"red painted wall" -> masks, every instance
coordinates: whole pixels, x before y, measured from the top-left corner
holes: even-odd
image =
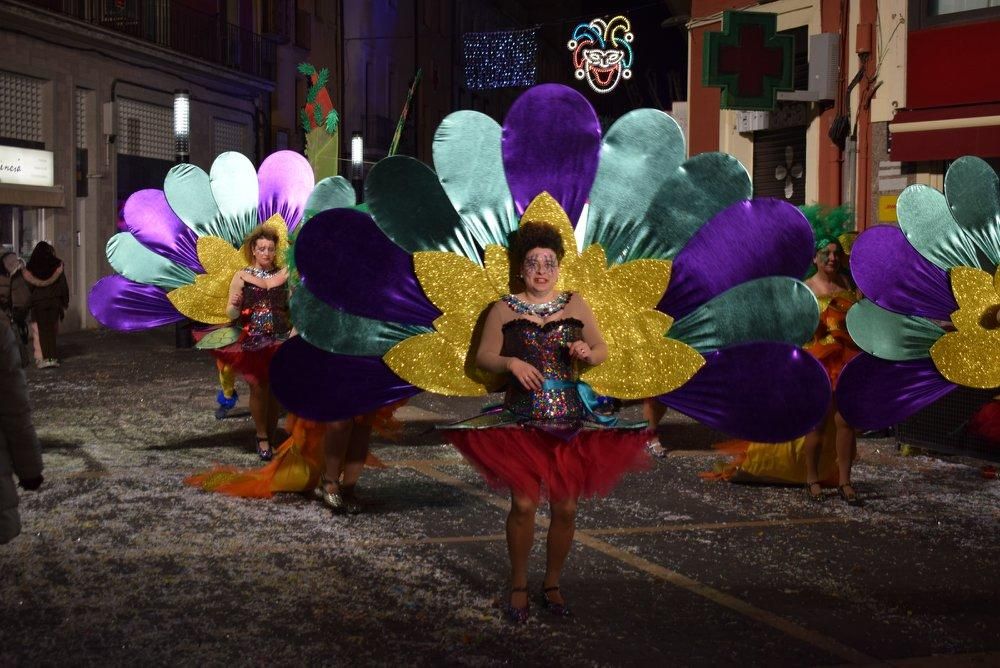
[[[1000,20],[981,23],[929,29],[909,33],[907,51],[907,109],[982,103],[1000,100]]]
[[[721,92],[717,87],[702,87],[701,82],[703,63],[704,36],[706,32],[721,30],[721,22],[693,29],[690,33],[691,45],[689,72],[689,106],[688,110],[689,142],[689,155],[693,156],[704,152],[717,151],[720,143],[719,131]]]
[[[695,28],[690,31],[691,47],[689,67],[689,106],[688,110],[689,144],[689,154],[693,156],[704,152],[717,151],[719,147],[719,128],[721,93],[719,88],[706,88],[701,85],[703,62],[704,36],[706,32],[721,30],[721,18],[719,22]],[[692,0],[691,17],[695,19],[711,16],[726,9],[737,9],[747,4],[738,0]]]

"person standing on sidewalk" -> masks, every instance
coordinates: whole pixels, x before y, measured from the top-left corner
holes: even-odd
[[[59,325],[69,304],[69,292],[63,262],[56,256],[54,248],[45,241],[41,241],[34,247],[24,272],[24,277],[31,290],[31,300],[30,315],[37,329],[35,358],[36,366],[41,369],[59,366],[56,343]]]
[[[16,474],[23,488],[29,490],[38,489],[42,482],[42,460],[37,436],[31,421],[25,374],[21,367],[18,348],[14,333],[4,317],[0,317],[0,396],[4,397],[0,404],[0,544],[9,542],[21,532],[20,518],[17,508],[19,501],[12,476]]]

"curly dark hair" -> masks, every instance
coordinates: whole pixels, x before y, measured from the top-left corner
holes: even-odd
[[[556,228],[548,224],[537,222],[526,222],[520,226],[515,235],[509,251],[511,270],[518,270],[523,263],[528,252],[536,248],[544,248],[552,250],[556,254],[557,260],[561,262],[565,254],[565,250],[561,236]]]
[[[283,259],[277,252],[280,239],[278,234],[269,224],[260,224],[251,231],[245,239],[243,247],[243,255],[248,264],[253,265],[253,250],[257,241],[261,239],[266,239],[272,241],[275,245],[274,268],[281,268]]]

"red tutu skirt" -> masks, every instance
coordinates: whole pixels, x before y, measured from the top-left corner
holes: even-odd
[[[248,383],[256,385],[264,385],[268,383],[270,362],[280,346],[277,342],[259,349],[247,351],[239,348],[239,343],[224,348],[210,351],[214,356],[223,363],[228,365],[241,374]]]
[[[1000,446],[1000,401],[994,399],[980,408],[973,416],[970,420],[967,428],[968,432],[985,440],[994,446]]]
[[[442,433],[480,473],[488,484],[495,489],[509,488],[515,493],[529,497],[537,503],[544,495],[555,501],[594,496],[607,496],[626,472],[648,468],[650,461],[644,445],[648,436],[640,430],[584,429],[567,441],[538,428],[511,426],[482,429],[466,429],[446,430]]]

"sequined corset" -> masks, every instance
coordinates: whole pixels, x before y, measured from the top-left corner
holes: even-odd
[[[541,325],[526,319],[520,318],[504,323],[501,355],[518,358],[536,367],[546,379],[565,381],[577,381],[574,363],[568,352],[568,346],[571,342],[582,339],[583,323],[575,318],[564,318]],[[585,417],[586,411],[575,387],[546,390],[535,392],[526,390],[512,377],[505,400],[505,407],[519,416],[537,420],[578,421]]]
[[[286,338],[290,329],[288,317],[288,296],[287,285],[267,289],[246,282],[243,289],[243,306],[241,312],[241,323],[246,336],[243,343],[244,350],[252,350],[262,348],[278,340]]]

